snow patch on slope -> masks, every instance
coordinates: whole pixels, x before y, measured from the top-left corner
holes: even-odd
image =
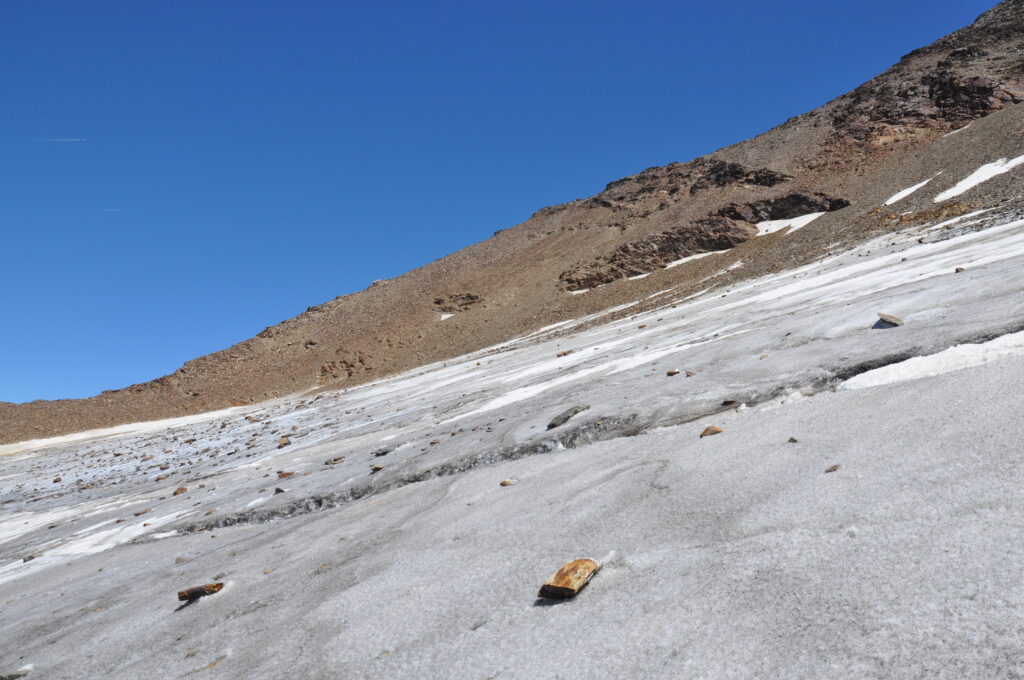
[[[1024,154],[1011,160],[1004,158],[982,166],[951,188],[935,197],[933,201],[938,203],[960,195],[972,188],[999,175],[1007,172],[1024,163]]]
[[[795,232],[825,214],[825,212],[818,212],[804,215],[789,219],[764,221],[757,224],[758,231],[757,236],[761,236],[773,233],[784,229],[788,229],[787,234]]]
[[[726,250],[722,250],[718,251],[712,251],[690,255],[668,263],[665,267],[667,269],[676,267],[687,262],[703,258],[712,255],[726,252]]]
[[[889,206],[909,196],[926,185],[941,173],[941,170],[939,173],[919,183],[898,192],[885,201],[884,205]]]

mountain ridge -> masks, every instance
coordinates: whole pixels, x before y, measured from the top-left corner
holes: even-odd
[[[85,399],[0,403],[0,443],[251,403],[302,390],[352,386],[502,342],[544,325],[644,298],[652,275],[663,284],[694,285],[723,264],[736,266],[718,285],[809,262],[837,242],[852,244],[887,228],[886,217],[865,201],[877,179],[895,164],[911,165],[922,150],[953,131],[1009,109],[1024,100],[1024,39],[1024,1],[1006,0],[964,28],[903,56],[894,66],[854,90],[759,135],[687,162],[656,166],[611,182],[597,195],[539,209],[525,222],[496,232],[493,237],[364,290],[324,302],[228,348],[191,360],[171,374]],[[800,233],[756,237],[758,223],[821,211],[827,214]],[[841,210],[847,227],[837,232],[827,213]],[[666,267],[687,257],[721,250],[727,253]],[[969,212],[972,204],[958,201],[947,210]]]

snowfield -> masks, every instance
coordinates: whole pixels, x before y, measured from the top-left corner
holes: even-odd
[[[652,296],[658,308],[629,315],[632,304],[553,325],[495,347],[345,391],[301,394],[251,407],[0,447],[0,675],[32,663],[30,678],[179,678],[196,674],[237,678],[1014,678],[1024,669],[1024,495],[1020,386],[1024,381],[1024,218],[1003,209],[909,229],[803,267],[724,288],[710,276],[707,290],[687,298],[669,287]],[[603,568],[576,599],[558,603],[537,599],[537,589],[562,563],[579,556],[602,560]],[[180,607],[177,590],[212,582],[226,583],[221,592]],[[549,431],[550,420],[575,405],[590,407]],[[902,317],[904,326],[881,328],[878,311]],[[799,229],[814,215],[776,228]],[[699,438],[709,424],[724,432]]]

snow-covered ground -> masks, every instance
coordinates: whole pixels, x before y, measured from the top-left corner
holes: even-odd
[[[33,678],[171,678],[197,673],[253,678],[1012,677],[1024,667],[1023,500],[1019,487],[1024,429],[1018,393],[1024,374],[1020,336],[1024,323],[1024,218],[992,210],[957,222],[913,228],[790,271],[724,288],[711,276],[701,294],[687,298],[669,288],[651,296],[658,308],[628,316],[630,305],[559,324],[479,352],[346,391],[302,395],[195,418],[3,447],[0,453],[0,674],[34,663]],[[536,599],[537,588],[564,560],[598,558],[605,566],[577,599],[553,605]],[[215,580],[227,584],[220,593],[179,608],[176,591]],[[572,406],[591,407],[552,430],[547,423]],[[900,316],[905,325],[883,329],[878,311]],[[725,430],[714,437],[697,437],[708,424]]]

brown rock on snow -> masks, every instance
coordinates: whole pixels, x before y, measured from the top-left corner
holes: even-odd
[[[601,565],[596,561],[586,558],[579,558],[566,563],[543,584],[538,594],[540,598],[555,599],[568,599],[576,596],[587,584],[599,570]]]
[[[723,432],[723,430],[716,426],[708,426],[700,433],[699,437],[702,438],[715,435]]]
[[[220,591],[224,585],[223,583],[212,583],[206,585],[191,587],[178,591],[178,600],[190,602],[194,601],[202,597],[214,594]]]

